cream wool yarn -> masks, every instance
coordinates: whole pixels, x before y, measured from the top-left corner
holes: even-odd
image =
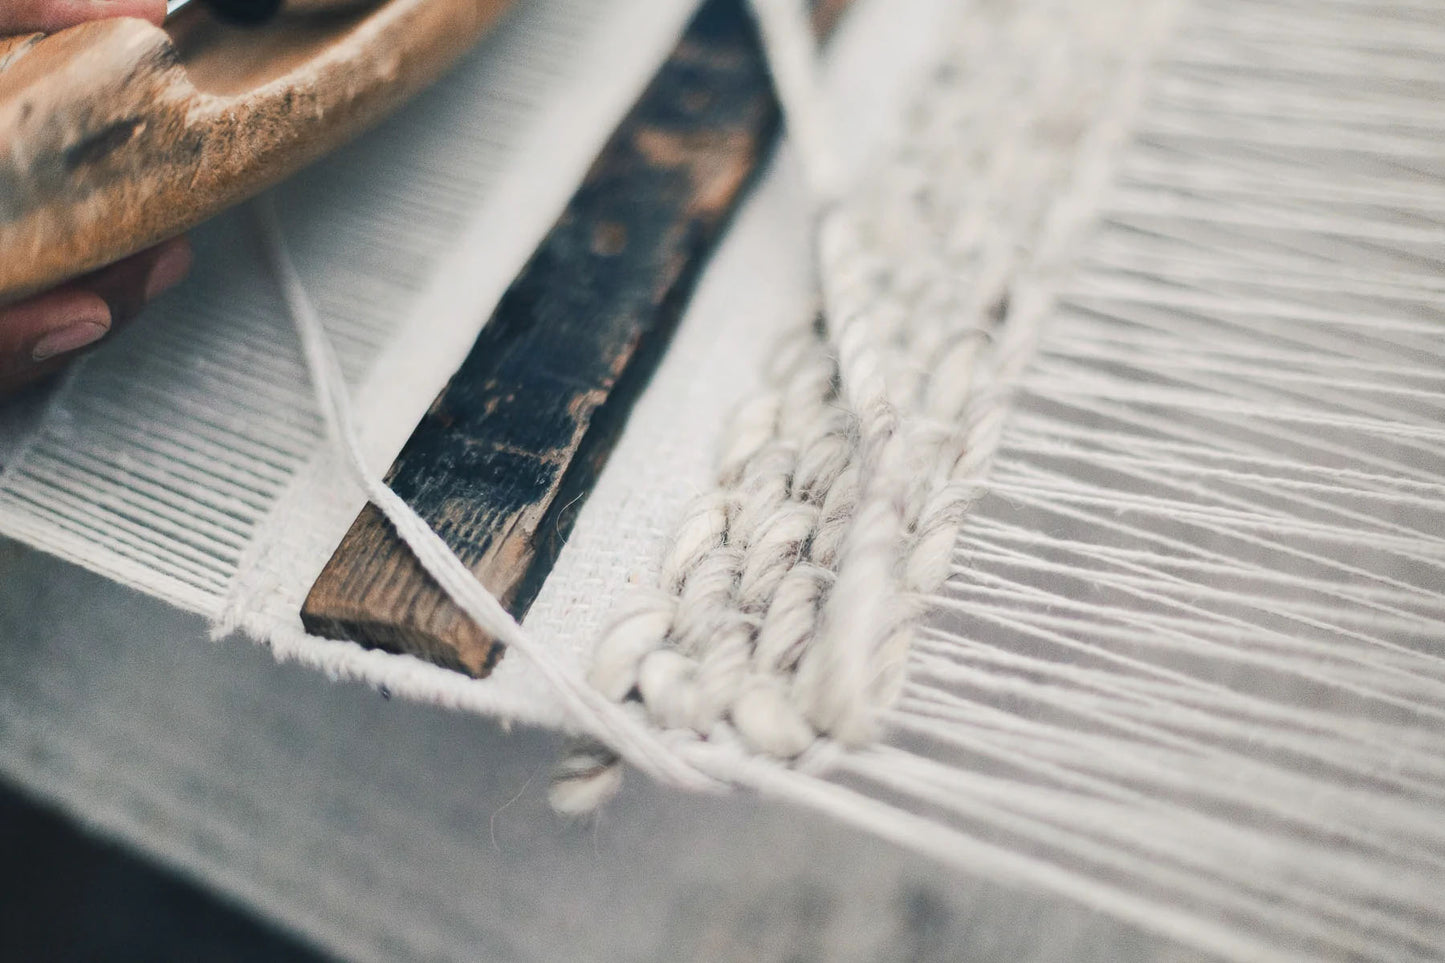
[[[756,6],[785,99],[789,130],[806,145],[804,167],[819,213],[819,261],[825,309],[782,338],[768,374],[769,391],[738,411],[723,447],[718,490],[701,495],[682,518],[662,564],[659,592],[639,592],[596,647],[591,681],[615,700],[635,693],[663,728],[687,728],[704,737],[727,720],[753,749],[784,759],[801,754],[821,735],[855,746],[877,738],[876,712],[898,696],[915,624],[951,571],[953,547],[966,509],[980,494],[1009,409],[1010,386],[1029,359],[1061,260],[1078,238],[1135,89],[1120,79],[1127,53],[1080,25],[1071,42],[1030,56],[1012,48],[994,64],[981,49],[954,49],[948,63],[985,63],[998,70],[971,99],[959,98],[950,68],[937,74],[915,109],[904,151],[882,167],[865,188],[843,199],[811,73],[806,29],[796,4],[761,2]],[[1069,17],[1067,9],[1044,5],[1019,18],[1017,43],[1037,42],[1043,17]]]

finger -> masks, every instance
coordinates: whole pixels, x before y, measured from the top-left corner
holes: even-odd
[[[0,310],[0,377],[14,379],[26,376],[29,371],[52,359],[68,354],[102,338],[112,327],[112,314],[105,300],[94,292],[81,289],[70,289],[51,292]]]
[[[102,339],[112,328],[111,313],[104,300],[94,292],[75,289],[46,293],[21,304],[0,309],[0,398],[57,372],[72,359],[77,351]]]
[[[159,25],[164,21],[166,4],[165,0],[0,0],[0,35],[34,32],[55,32],[87,21],[118,17],[137,17]]]
[[[114,325],[122,324],[135,316],[144,305],[181,281],[189,271],[192,263],[192,250],[188,239],[183,236],[168,241],[91,273],[65,285],[63,289],[79,288],[99,295],[109,307]]]
[[[142,305],[182,280],[191,265],[191,248],[186,238],[177,238],[47,293],[0,310],[0,394],[7,393],[57,371],[79,351],[95,343],[136,315]]]

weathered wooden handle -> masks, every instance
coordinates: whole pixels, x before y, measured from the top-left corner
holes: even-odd
[[[14,300],[175,235],[264,189],[368,127],[434,78],[494,24],[511,0],[390,0],[379,5],[323,18],[279,21],[258,29],[236,29],[197,19],[172,35],[146,22],[126,19],[90,23],[58,33],[0,40],[0,303]]]

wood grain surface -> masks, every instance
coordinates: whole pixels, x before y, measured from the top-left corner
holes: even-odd
[[[219,25],[194,4],[164,30],[134,18],[93,22],[48,36],[37,34],[0,40],[0,303],[14,300],[173,236],[264,189],[368,127],[436,77],[496,22],[511,0],[388,0],[379,4],[331,15],[285,16],[262,28],[240,29]]]
[[[521,617],[539,590],[684,309],[706,257],[778,128],[779,114],[753,27],[741,0],[711,0],[703,5],[679,44],[604,149],[566,210],[506,294],[472,350],[394,462],[386,481],[426,520],[512,613]],[[501,650],[434,586],[379,512],[370,506],[359,515],[306,599],[301,618],[310,632],[413,655],[478,676],[489,672]],[[818,24],[831,26],[843,4],[832,0],[816,6]]]

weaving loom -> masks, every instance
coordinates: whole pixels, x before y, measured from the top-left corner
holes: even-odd
[[[757,792],[789,813],[821,813],[998,916],[960,955],[1041,959],[1426,960],[1445,958],[1445,594],[1445,351],[1437,334],[1445,288],[1445,11],[1419,0],[1018,0],[1012,3],[862,2],[843,21],[814,90],[813,29],[799,4],[758,2],[759,35],[739,4],[524,0],[455,70],[376,130],[282,183],[259,211],[233,210],[197,231],[197,275],[25,412],[11,407],[0,453],[0,533],[268,646],[277,657],[414,702],[578,737],[553,775],[552,804],[608,820],[650,791],[652,817],[684,793],[619,787],[619,758],[686,790]],[[745,29],[776,85],[786,137],[720,238],[649,381],[599,448],[581,490],[558,483],[532,536],[557,535],[529,589],[489,589],[525,616],[517,627],[481,587],[477,562],[443,523],[387,512],[415,548],[435,526],[453,550],[417,548],[481,650],[404,627],[361,642],[315,635],[348,620],[302,616],[334,556],[389,492],[377,484],[496,331],[483,327],[568,218],[590,169],[710,16]],[[290,759],[342,774],[355,748],[333,734],[299,751],[343,700],[239,655],[233,672],[290,693],[277,736],[238,748],[227,727],[262,705],[156,640],[124,683],[146,696],[127,702],[85,683],[100,642],[79,637],[7,650],[0,699],[0,768],[51,796],[202,875],[355,959],[466,958],[488,944],[465,894],[429,879],[461,837],[486,847],[489,810],[469,805],[472,782],[436,772],[421,721],[397,781],[434,790],[448,831],[414,828],[387,787],[306,823],[307,797],[277,802],[262,782],[234,805],[188,785],[238,758],[281,785]],[[309,828],[368,825],[390,852],[272,858],[258,841],[269,822],[305,851]],[[0,559],[10,585],[97,581],[11,547]],[[383,927],[346,916],[358,892],[381,901],[392,880],[409,909]],[[1062,928],[1037,944],[1005,928],[1012,899]],[[0,616],[7,641],[44,630],[17,587]],[[691,825],[708,850],[747,845],[748,821],[723,817],[731,833]],[[565,948],[557,935],[494,953],[542,958]],[[515,773],[547,771],[553,747],[526,735],[534,758]],[[354,418],[357,472],[333,438]],[[488,761],[447,749],[447,762],[486,776]],[[190,725],[191,772],[168,746]],[[617,944],[606,956],[666,952]],[[845,875],[857,860],[820,856]],[[834,945],[819,958],[865,958]]]

